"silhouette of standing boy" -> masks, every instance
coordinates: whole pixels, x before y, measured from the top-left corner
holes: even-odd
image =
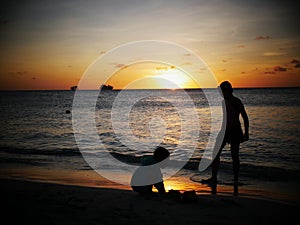
[[[227,143],[230,144],[231,155],[233,163],[234,177],[234,195],[238,195],[238,184],[240,163],[239,156],[239,147],[242,142],[249,140],[249,122],[248,117],[243,104],[239,98],[233,96],[233,90],[232,85],[227,81],[223,81],[220,85],[225,105],[223,104],[226,110],[226,123],[224,139],[220,141],[222,142],[221,146],[218,150],[217,154],[211,165],[212,169],[212,177],[206,180],[202,180],[202,183],[213,185],[217,185],[217,175],[219,167],[220,161],[220,157],[222,150]],[[240,114],[242,116],[244,123],[244,135],[242,130],[241,125],[239,118]]]

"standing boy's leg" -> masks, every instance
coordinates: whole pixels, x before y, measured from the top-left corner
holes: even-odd
[[[220,161],[220,156],[223,148],[223,144],[217,155],[213,161],[211,165],[212,169],[212,175],[211,179],[215,181],[217,181],[217,175],[219,167]]]
[[[231,143],[231,154],[233,163],[234,177],[234,193],[233,193],[236,197],[238,194],[238,189],[239,171],[240,166],[239,153],[239,143]]]
[[[225,141],[224,141],[221,146],[220,149],[219,149],[217,154],[211,165],[212,169],[212,174],[211,181],[216,182],[217,182],[217,177],[220,161],[220,156],[223,148],[225,147],[226,143]]]
[[[202,181],[202,183],[208,184],[212,184],[213,185],[217,183],[217,175],[219,167],[220,161],[220,156],[223,148],[225,147],[226,143],[226,138],[224,137],[223,141],[219,149],[216,148],[218,142],[220,139],[220,135],[218,135],[216,143],[214,147],[214,151],[213,154],[217,154],[216,155],[212,162],[211,166],[212,174],[211,178],[205,180],[204,178]]]
[[[231,154],[233,163],[234,177],[234,181],[237,182],[238,182],[239,176],[240,161],[239,158],[239,145],[241,144],[237,143],[231,143]]]

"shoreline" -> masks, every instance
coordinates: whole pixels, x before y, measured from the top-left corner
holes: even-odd
[[[145,198],[131,191],[127,190],[107,188],[87,187],[72,185],[65,185],[49,183],[5,179],[1,179],[1,192],[5,207],[3,215],[10,221],[10,224],[42,224],[46,225],[65,224],[154,224],[224,224],[272,224],[280,222],[285,223],[296,218],[299,209],[299,205],[295,206],[288,204],[259,199],[240,197],[217,195],[197,195],[197,202],[193,203],[185,203],[176,201],[172,199],[156,196]]]
[[[0,179],[4,179],[11,180],[53,184],[71,186],[76,186],[85,188],[106,188],[119,190],[132,191],[131,187],[129,186],[112,182],[101,176],[95,170],[79,170],[57,169],[32,166],[9,167],[2,166],[0,173]],[[276,182],[278,183],[270,182],[264,182],[260,181],[255,185],[245,185],[239,187],[239,197],[243,197],[270,201],[294,205],[299,205],[299,195],[297,191],[300,183],[291,184],[291,183]],[[211,195],[212,190],[209,186],[201,184],[202,183],[192,181],[189,177],[179,176],[174,176],[164,181],[166,190],[178,190],[182,192],[185,191],[195,190],[198,195]],[[233,186],[229,185],[219,184],[217,187],[217,196],[226,196],[231,197],[233,193]]]

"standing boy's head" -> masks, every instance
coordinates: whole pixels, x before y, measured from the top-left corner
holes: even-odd
[[[160,146],[156,148],[153,155],[154,159],[158,162],[160,162],[164,160],[169,157],[170,154],[168,150],[167,150],[163,147]]]
[[[220,86],[222,93],[224,98],[228,98],[228,97],[232,96],[233,90],[231,83],[227,81],[225,81],[221,83]]]

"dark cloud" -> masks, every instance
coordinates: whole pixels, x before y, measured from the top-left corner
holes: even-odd
[[[166,66],[162,66],[156,67],[156,70],[165,70],[174,69],[177,67],[173,65],[169,66],[171,67]]]
[[[126,68],[129,67],[124,64],[116,63],[115,66],[115,68]]]
[[[263,74],[276,74],[277,72],[282,73],[280,72],[285,72],[289,69],[288,68],[280,66],[276,66],[272,68],[267,68],[267,71],[264,71]]]
[[[35,77],[30,78],[33,80],[34,80],[38,79]]]
[[[275,72],[286,72],[287,70],[288,69],[280,66],[276,66],[273,68]]]
[[[183,55],[185,56],[191,56],[191,54],[189,53],[185,54]]]
[[[264,72],[264,74],[276,74],[276,72],[272,71],[268,71]]]
[[[300,68],[300,60],[294,59],[293,58],[290,62],[291,64],[295,64],[294,68]]]
[[[271,37],[269,36],[258,36],[254,39],[257,40],[264,40],[271,39]]]
[[[231,59],[231,58],[229,59],[223,59],[222,62],[226,63],[224,62],[228,62],[233,59]]]
[[[290,63],[295,64],[299,64],[300,62],[299,60],[295,59],[293,59],[293,61],[292,59]]]
[[[163,67],[159,66],[161,67],[156,67],[156,70],[168,70],[168,67],[167,66]]]
[[[26,72],[28,71],[13,71],[8,73],[11,75],[16,76],[23,76],[29,73]]]

